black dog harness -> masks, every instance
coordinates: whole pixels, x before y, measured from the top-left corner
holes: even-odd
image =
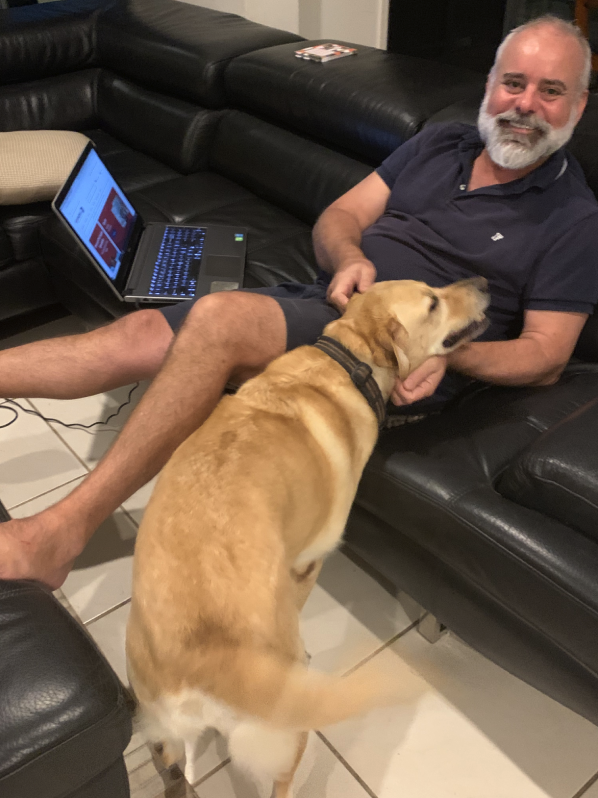
[[[371,367],[354,356],[351,351],[336,340],[328,336],[321,336],[313,345],[325,353],[345,369],[354,384],[364,397],[375,414],[380,428],[382,427],[386,418],[386,407],[378,385],[373,377]]]

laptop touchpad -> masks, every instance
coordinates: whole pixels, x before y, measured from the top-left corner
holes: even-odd
[[[242,265],[242,259],[237,256],[227,256],[221,255],[207,254],[202,265],[202,270],[206,274],[215,277],[234,277],[238,276]]]
[[[216,293],[214,292],[237,290],[239,287],[239,283],[231,281],[223,281],[213,280],[210,285],[210,293]]]

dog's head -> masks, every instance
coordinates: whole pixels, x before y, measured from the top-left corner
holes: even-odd
[[[365,292],[352,297],[341,320],[335,324],[346,330],[353,342],[347,344],[359,358],[360,352],[355,350],[355,336],[367,346],[372,361],[378,366],[396,369],[402,380],[430,356],[444,355],[481,334],[489,326],[484,314],[489,302],[486,280],[482,276],[453,283],[443,288],[432,288],[425,283],[409,280],[378,282]]]

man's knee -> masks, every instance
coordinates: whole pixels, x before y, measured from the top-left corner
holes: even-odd
[[[228,352],[236,365],[261,368],[271,360],[284,352],[286,345],[286,323],[280,304],[270,297],[246,292],[223,292],[207,295],[196,302],[190,310],[183,328],[187,335],[196,335],[204,342]]]
[[[104,334],[111,337],[118,345],[119,349],[126,358],[131,358],[151,376],[158,370],[163,362],[169,347],[174,337],[172,329],[161,312],[156,309],[144,309],[127,314],[104,328]]]

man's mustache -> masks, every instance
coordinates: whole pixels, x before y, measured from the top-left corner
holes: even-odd
[[[551,132],[551,127],[546,121],[541,119],[534,114],[523,115],[513,110],[498,114],[495,119],[498,124],[504,121],[509,123],[516,127],[525,128],[538,131],[544,134]]]

